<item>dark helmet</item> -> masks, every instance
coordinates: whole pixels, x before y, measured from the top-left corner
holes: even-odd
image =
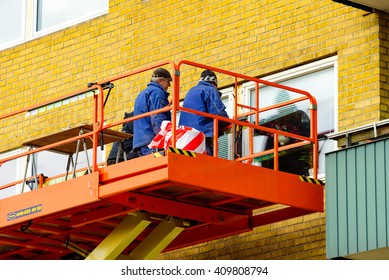
[[[163,68],[158,68],[156,69],[155,69],[152,75],[152,77],[159,77],[169,79],[167,80],[172,81],[172,78],[170,72]]]
[[[201,74],[200,82],[201,81],[206,81],[215,85],[216,87],[218,84],[218,83],[216,75],[213,71],[209,70],[204,70]]]

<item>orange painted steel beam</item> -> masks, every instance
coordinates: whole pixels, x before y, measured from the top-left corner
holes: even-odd
[[[166,182],[167,176],[167,169],[162,169],[158,170],[154,170],[144,174],[140,174],[136,176],[125,178],[119,181],[104,185],[100,186],[100,197],[105,198],[109,197],[113,195],[122,193],[125,191],[132,191],[155,184]]]
[[[116,182],[121,179],[130,177],[151,171],[166,168],[167,166],[167,161],[162,157],[154,157],[154,155],[149,155],[134,159],[118,163],[118,164],[107,166],[99,170],[100,173],[99,180],[102,185],[112,182]],[[101,195],[101,190],[99,195],[103,196],[105,195]]]
[[[314,213],[314,211],[292,207],[288,207],[288,208],[281,209],[261,214],[250,217],[250,226],[253,228],[277,222],[282,221],[309,214]]]
[[[131,212],[137,210],[121,204],[113,204],[106,207],[99,208],[83,213],[76,213],[70,217],[70,221],[71,227],[80,227],[86,225],[103,220],[104,220]]]
[[[249,228],[248,220],[248,216],[219,210],[177,201],[166,199],[135,193],[129,193],[128,197],[120,197],[121,201],[116,199],[113,201],[138,209],[170,216],[178,217],[182,219],[197,221],[204,223],[212,223],[214,224],[240,228]]]
[[[9,233],[15,231],[19,231],[20,227],[25,226],[29,227],[36,224],[50,224],[56,227],[62,227],[64,232],[67,231],[67,234],[71,234],[69,230],[71,225],[69,221],[63,219],[67,219],[75,213],[79,211],[85,211],[89,210],[92,204],[94,207],[101,207],[102,202],[100,201],[90,203],[88,202],[79,206],[71,208],[62,211],[51,213],[53,214],[48,214],[44,212],[37,213],[37,217],[30,219],[26,221],[22,221],[18,223],[9,225],[5,227],[0,227],[0,235]],[[17,236],[18,235],[24,236],[19,232],[17,232]],[[42,189],[47,189],[46,187]]]
[[[34,219],[40,217],[73,208],[78,206],[97,201],[98,199],[98,173],[93,173],[91,174],[80,177],[53,185],[49,187],[39,189],[19,195],[10,197],[0,200],[0,228],[2,228]],[[35,212],[32,207],[37,207]]]
[[[14,246],[26,247],[26,245],[33,245],[37,246],[39,244],[46,244],[56,242],[56,245],[58,245],[58,242],[62,242],[64,240],[58,236],[55,238],[51,238],[52,235],[48,234],[44,234],[38,231],[28,229],[24,231],[18,228],[18,229],[6,231],[2,231],[0,235],[0,243],[9,244],[9,238],[11,238],[13,242],[20,242],[18,243],[13,243]],[[23,225],[21,227],[27,227]]]
[[[16,254],[17,255],[22,256],[22,255],[27,258],[30,258],[35,256],[35,254],[33,253],[29,253],[29,249],[25,248],[17,248],[19,249],[14,248],[14,250],[11,250],[7,252],[2,253],[1,255],[1,259],[4,260],[12,260],[12,256]]]
[[[31,244],[25,241],[21,240],[16,240],[12,238],[0,238],[0,243],[4,244],[5,245],[9,245],[26,248],[30,250],[38,250],[51,252],[52,251],[59,253],[65,253],[67,248],[57,245],[61,243],[57,243],[56,245],[48,245],[47,243],[37,243],[31,242]]]
[[[181,248],[186,247],[213,240],[229,236],[246,232],[251,231],[248,229],[239,229],[235,227],[229,227],[210,224],[202,226],[185,230],[167,247],[165,251],[175,250]]]
[[[153,158],[152,156],[144,157],[143,161],[156,162],[160,163],[159,167],[167,166],[166,169],[159,170],[155,170],[113,182],[100,187],[100,197],[104,198],[124,192],[128,191],[132,191],[163,182],[171,182],[191,186],[212,191],[261,200],[278,204],[283,204],[313,211],[323,212],[324,208],[323,186],[313,184],[300,181],[297,175],[282,172],[260,167],[248,165],[239,162],[229,161],[204,155],[199,155],[195,158],[172,153],[168,153],[167,157]],[[126,162],[114,171],[117,177],[124,178],[126,170],[136,169],[138,164],[137,159]],[[103,172],[107,173],[100,178],[108,178],[113,175],[107,169]],[[139,161],[139,165],[144,164]]]
[[[324,212],[324,203],[323,186],[307,183],[300,181],[297,175],[287,173],[264,168],[221,159],[204,155],[199,155],[195,158],[172,153],[168,153],[169,180],[176,183],[189,183],[209,190],[262,200],[279,204],[283,204],[313,211],[320,212]]]

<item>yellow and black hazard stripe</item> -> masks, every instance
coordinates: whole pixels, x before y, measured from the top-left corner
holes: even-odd
[[[153,153],[154,157],[154,158],[163,157],[164,155],[164,151],[159,151],[161,152],[157,152]]]
[[[304,176],[299,176],[299,178],[301,181],[320,185],[325,185],[325,184],[322,180],[316,179],[310,177]]]
[[[196,157],[196,153],[194,152],[180,149],[171,147],[169,147],[168,150],[169,152],[183,155],[192,157]]]

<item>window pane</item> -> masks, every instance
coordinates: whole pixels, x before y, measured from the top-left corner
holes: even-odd
[[[334,118],[335,114],[334,109],[334,89],[335,81],[334,68],[332,67],[278,83],[280,84],[303,90],[308,92],[316,98],[318,105],[318,133],[320,134],[334,130],[335,124]],[[293,92],[287,91],[272,87],[264,87],[260,89],[260,108],[297,98],[303,96]],[[262,122],[266,122],[276,118],[278,118],[301,109],[309,116],[309,101],[304,101],[298,103],[268,111],[260,115]],[[251,94],[251,104],[254,104],[255,89]]]
[[[20,40],[22,37],[22,25],[24,21],[23,5],[24,0],[1,0],[0,3],[0,46]]]
[[[22,160],[24,159],[19,158],[6,162],[1,166],[0,171],[0,186],[4,186],[4,185],[12,183],[22,179],[23,178],[22,167]],[[4,198],[20,193],[21,184],[17,184],[6,188],[0,189],[0,199]],[[1,154],[0,153],[0,158],[6,158],[18,154],[23,151],[19,149]]]
[[[218,138],[218,152],[219,158],[223,158],[228,159],[229,157],[229,148],[228,150],[229,144],[229,138],[227,134],[224,134]],[[225,97],[221,99],[226,108],[229,108],[228,102],[228,98],[226,97]]]
[[[218,158],[232,159],[234,151],[232,137],[231,133],[227,133],[222,135],[218,137]],[[233,88],[226,88],[219,91],[223,94],[222,95],[221,100],[226,107],[226,111],[229,117],[232,118],[234,109],[233,108],[233,100],[231,99],[233,95]]]
[[[91,17],[107,11],[108,9],[108,0],[81,0],[83,1],[75,0],[37,0],[37,20],[36,31],[42,30],[56,26],[66,24],[71,24],[76,22],[80,22],[87,19]]]
[[[324,160],[325,153],[332,151],[337,148],[335,141],[326,139],[320,136],[335,130],[335,101],[337,80],[336,82],[335,67],[331,66],[314,72],[310,72],[285,80],[274,82],[284,85],[306,91],[316,98],[318,106],[317,114],[318,118],[318,133],[320,138],[319,145],[319,174],[324,174],[325,170]],[[301,119],[302,123],[304,118],[309,123],[310,112],[309,108],[310,104],[308,100],[267,111],[260,114],[260,124],[270,123],[276,119],[280,120],[283,117],[288,118],[294,115],[301,114],[306,117]],[[303,96],[302,95],[289,91],[272,87],[265,86],[259,89],[260,96],[259,104],[259,108],[263,108]],[[254,148],[255,152],[263,151],[268,142],[267,136],[256,136],[254,139]],[[255,89],[250,89],[250,102],[254,107],[255,101]],[[261,162],[262,158],[258,158],[259,162]],[[252,117],[251,121],[255,121]]]

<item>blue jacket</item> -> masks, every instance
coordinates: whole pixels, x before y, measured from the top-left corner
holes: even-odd
[[[209,83],[201,80],[198,84],[189,90],[184,100],[183,107],[208,113],[229,118],[228,114],[227,114],[225,105],[222,102],[220,97],[219,92],[216,88]],[[180,118],[179,123],[185,126],[192,127],[204,133],[208,137],[213,137],[213,119],[205,117],[182,111],[180,114]],[[219,120],[219,128],[227,126],[230,123],[220,122]]]
[[[139,94],[135,100],[134,109],[134,116],[165,107],[169,104],[168,98],[169,94],[162,86],[155,82],[150,82],[144,90]],[[134,126],[133,147],[138,148],[149,144],[153,139],[160,129],[161,124],[163,120],[171,120],[171,115],[170,111],[168,111],[140,119],[134,121]]]

